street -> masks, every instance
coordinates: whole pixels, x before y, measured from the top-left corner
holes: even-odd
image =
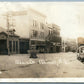
[[[84,69],[83,71],[84,67],[84,64],[77,60],[76,55],[78,54],[71,52],[67,52],[69,53],[58,53],[42,54],[38,54],[38,58],[34,59],[35,58],[29,58],[29,54],[23,54],[9,55],[11,56],[4,55],[0,56],[0,78],[53,78],[57,77],[55,78],[60,77],[84,77]]]

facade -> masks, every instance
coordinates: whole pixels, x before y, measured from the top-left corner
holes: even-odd
[[[84,37],[78,37],[77,40],[78,45],[77,43],[78,47],[84,45]]]
[[[46,16],[32,9],[30,11],[30,18],[31,16],[30,21],[31,21],[30,24],[30,28],[29,26],[30,30],[30,45],[36,47],[37,51],[38,49],[40,53],[44,52],[45,46],[45,37],[47,36],[45,36],[46,22]]]
[[[6,30],[2,28],[0,28],[0,54],[12,54],[19,53],[19,36],[14,33],[14,30],[9,30],[9,36],[8,38],[8,34],[7,30]]]
[[[46,35],[45,37],[46,33],[45,35],[46,21],[46,16],[39,12],[30,8],[28,10],[24,11],[18,11],[9,13],[11,14],[11,19],[13,23],[12,23],[14,26],[14,30],[15,28],[16,32],[22,39],[25,38],[26,40],[24,40],[24,43],[23,43],[25,47],[26,45],[27,47],[26,46],[26,50],[25,54],[27,51],[27,49],[31,49],[33,46],[38,50],[40,51],[38,52],[43,52],[45,47],[45,39]],[[22,46],[21,40],[22,41],[21,39],[20,39],[20,45]],[[20,47],[21,52],[22,54],[22,48]],[[25,41],[29,42],[27,43]],[[29,45],[27,46],[27,44]]]
[[[60,29],[60,27],[58,25],[54,24],[48,24],[48,27],[49,33],[47,37],[47,38],[50,43],[50,49],[49,47],[50,50],[48,51],[53,52],[61,52],[61,46],[62,48],[61,42]]]
[[[77,48],[77,44],[76,39],[75,39],[65,38],[67,39],[63,39],[62,42],[62,51],[65,52],[76,52]]]
[[[20,53],[24,54],[29,52],[27,51],[33,48],[36,48],[34,49],[39,50],[40,53],[47,52],[60,52],[61,50],[61,42],[60,31],[60,27],[55,24],[49,24],[51,25],[50,27],[47,23],[46,25],[46,16],[43,14],[37,11],[30,8],[28,10],[22,11],[15,11],[9,12],[10,16],[9,25],[13,25],[8,27],[10,28],[9,29],[11,30],[14,29],[16,30],[16,34],[19,34],[17,35],[15,35],[15,33],[13,31],[9,31],[11,34],[8,40],[9,40],[9,44],[8,43],[7,46],[9,45],[9,46],[10,48],[7,47],[7,49],[11,49],[9,50],[8,50],[11,54],[16,53]]]
[[[28,53],[29,47],[29,39],[25,38],[20,38],[19,41],[19,48],[20,46],[19,50],[21,54],[25,54]]]

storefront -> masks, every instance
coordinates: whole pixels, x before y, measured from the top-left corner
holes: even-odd
[[[20,53],[23,54],[27,54],[29,49],[29,39],[25,38],[20,38],[19,42],[20,48]]]
[[[18,54],[19,52],[19,36],[10,36],[9,39],[9,48],[10,54]]]
[[[39,53],[44,53],[45,52],[45,48],[46,46],[45,41],[33,40],[31,40],[31,46],[30,47],[33,45],[37,48],[35,49],[39,51]]]
[[[12,54],[19,53],[19,36],[14,34],[13,35],[11,34],[10,33],[8,38],[8,33],[6,32],[0,32],[0,54],[9,54],[7,53]]]

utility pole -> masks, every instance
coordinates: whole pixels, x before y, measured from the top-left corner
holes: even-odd
[[[65,52],[66,51],[65,48],[66,50],[65,40],[62,39],[62,46],[63,50],[61,51]]]
[[[7,43],[8,54],[10,57],[10,53],[9,42],[9,25],[10,27],[9,22],[9,17],[10,17],[8,13],[7,12],[6,18],[7,16],[6,20],[7,18],[7,30],[8,34]]]
[[[6,16],[7,29],[7,35],[8,33],[7,37],[8,35],[7,40],[7,46],[8,54],[10,57],[10,53],[9,42],[9,26],[10,28],[9,19],[10,15],[8,11],[9,11],[8,4],[6,3],[4,3],[4,7],[6,7],[7,13],[4,15],[2,16]]]
[[[6,16],[7,28],[7,35],[8,33],[7,44],[8,54],[10,57],[10,50],[9,41],[10,37],[9,36],[9,31],[10,33],[9,28],[13,27],[12,28],[12,30],[15,26],[13,21],[15,20],[12,18],[12,15],[10,11],[10,15],[8,11],[6,15],[3,16]],[[10,18],[12,22],[11,24],[10,22]]]
[[[7,40],[7,46],[8,54],[10,57],[10,52],[9,41],[10,37],[9,39],[9,31],[10,25],[9,20],[11,16],[9,13],[8,11],[6,15],[3,16],[6,16],[6,20],[7,28],[7,37],[8,35]]]

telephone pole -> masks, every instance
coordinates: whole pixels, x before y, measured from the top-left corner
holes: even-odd
[[[6,20],[7,24],[6,22],[7,26],[7,35],[8,33],[7,41],[7,45],[8,55],[10,55],[10,48],[9,44],[10,36],[9,35],[10,31],[9,31],[11,26],[13,29],[15,25],[12,23],[11,25],[10,20],[12,18],[12,14],[10,8],[9,10],[9,6],[6,2],[4,5],[5,5],[7,12],[4,16],[6,16]],[[13,22],[13,19],[12,20]]]
[[[8,55],[10,55],[10,51],[9,44],[9,26],[10,28],[9,21],[9,17],[10,17],[8,13],[7,12],[6,18],[7,16],[6,20],[7,18],[7,30],[8,34],[7,43]]]
[[[6,16],[6,20],[7,28],[7,46],[8,54],[10,57],[10,52],[9,41],[10,37],[9,36],[9,31],[10,25],[9,20],[11,16],[8,11],[4,16]]]

